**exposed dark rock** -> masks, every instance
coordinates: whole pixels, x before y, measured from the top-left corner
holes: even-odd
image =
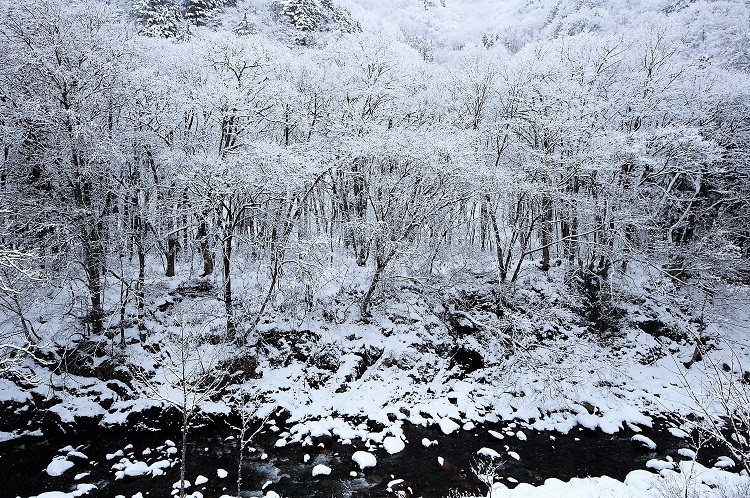
[[[263,373],[258,368],[258,361],[256,355],[252,352],[248,351],[243,354],[238,355],[224,362],[219,365],[220,370],[227,372],[228,376],[227,382],[239,384],[249,380],[262,378]]]
[[[470,373],[485,367],[484,359],[481,353],[464,345],[460,345],[454,349],[449,367],[452,368],[456,366],[466,373]]]
[[[127,386],[131,386],[133,376],[126,366],[113,359],[106,359],[97,366],[94,370],[94,374],[96,378],[106,381],[112,380],[116,380]]]
[[[259,354],[268,359],[272,367],[287,366],[294,360],[301,362],[306,363],[310,360],[316,345],[320,339],[320,335],[314,332],[308,330],[296,331],[282,331],[275,329],[263,333],[257,345]]]
[[[341,364],[341,351],[332,344],[326,344],[323,348],[313,353],[311,363],[321,369],[333,372],[337,371]]]
[[[210,280],[206,279],[201,279],[183,283],[177,287],[173,294],[182,297],[191,298],[208,297],[212,294],[214,289]]]

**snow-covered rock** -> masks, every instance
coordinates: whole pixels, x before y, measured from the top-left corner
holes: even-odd
[[[674,469],[674,462],[672,462],[656,459],[651,459],[646,462],[646,467],[659,471],[667,469]]]
[[[695,451],[687,448],[680,448],[677,453],[681,456],[694,460],[695,460],[697,455]]]
[[[181,485],[181,483],[179,480],[172,485],[173,490],[174,489],[180,489]],[[184,487],[186,489],[190,487],[191,487],[191,485],[190,481],[186,479],[186,480],[183,481]]]
[[[491,430],[489,430],[488,433],[492,436],[500,440],[502,440],[506,437],[504,435],[499,432]]]
[[[452,433],[459,429],[461,426],[454,421],[447,417],[442,417],[438,422],[439,426],[443,433],[447,435]]]
[[[637,434],[631,437],[631,441],[641,446],[650,450],[656,450],[657,446],[651,439],[641,434]]]
[[[400,452],[405,449],[405,444],[403,440],[399,438],[395,437],[386,437],[383,442],[383,445],[386,451],[390,454],[395,454]]]
[[[732,458],[731,458],[727,456],[720,456],[714,466],[716,468],[731,468],[735,466],[736,465]]]
[[[331,468],[327,466],[322,464],[317,464],[312,470],[312,476],[326,475],[330,475],[332,471],[332,469]]]
[[[47,474],[53,477],[61,476],[65,472],[74,466],[74,463],[62,457],[57,457],[49,463],[46,469]]]
[[[496,451],[490,448],[484,447],[477,451],[478,456],[479,455],[484,456],[491,458],[501,458],[501,455]]]
[[[127,464],[123,470],[124,475],[130,477],[138,477],[147,474],[151,470],[149,466],[146,462],[140,461],[135,462]]]
[[[689,437],[689,434],[683,430],[678,428],[672,427],[671,426],[668,430],[671,435],[678,438],[684,439]]]
[[[371,467],[375,467],[377,463],[376,457],[369,452],[361,451],[356,451],[352,456],[352,460],[358,465],[361,470]]]

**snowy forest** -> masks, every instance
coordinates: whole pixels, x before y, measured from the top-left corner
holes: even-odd
[[[0,0],[0,466],[6,475],[4,497],[187,497],[559,497],[740,498],[750,496],[750,4],[740,0],[55,0]]]

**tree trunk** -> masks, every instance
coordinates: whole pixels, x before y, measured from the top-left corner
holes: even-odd
[[[496,216],[490,205],[490,200],[489,195],[487,195],[485,204],[486,208],[486,212],[490,220],[493,232],[496,249],[496,254],[499,279],[499,283],[505,283],[507,279],[507,269],[506,259],[504,258],[499,229]],[[483,241],[482,243],[484,246],[484,234],[482,237]]]
[[[213,273],[214,267],[214,255],[211,249],[209,241],[206,217],[209,215],[205,212],[201,214],[201,219],[197,231],[197,237],[199,241],[201,254],[203,261],[203,271],[202,276],[204,277]]]
[[[141,342],[145,342],[147,338],[144,319],[145,303],[145,253],[142,241],[137,244],[138,260],[139,272],[136,287],[136,294],[137,318],[139,334],[139,338]]]
[[[83,243],[83,259],[87,280],[87,285],[90,296],[91,308],[88,318],[88,322],[91,327],[91,331],[96,334],[101,333],[103,326],[102,281],[101,283],[102,271],[102,257],[101,250],[95,229],[85,232]]]
[[[177,253],[179,249],[179,242],[177,234],[170,234],[167,239],[167,255],[166,253],[167,262],[165,276],[168,277],[175,277],[175,264]]]
[[[552,219],[553,215],[551,198],[545,193],[542,198],[542,214],[541,237],[542,253],[541,270],[547,272],[550,267],[550,248],[552,236]]]
[[[371,316],[370,308],[371,304],[371,300],[379,282],[382,277],[382,274],[385,268],[385,265],[376,265],[375,271],[367,291],[362,301],[360,310],[362,317],[367,317]]]
[[[228,337],[234,339],[236,335],[236,326],[233,315],[233,301],[232,290],[231,269],[232,247],[233,234],[225,234],[222,244],[222,252],[223,272],[224,284],[223,295],[225,304],[226,322],[226,330]]]
[[[371,316],[370,309],[372,297],[383,275],[385,269],[391,259],[392,259],[396,252],[395,248],[390,251],[386,257],[382,258],[376,258],[376,268],[367,291],[363,299],[360,309],[362,318]]]
[[[365,225],[367,218],[367,187],[363,172],[358,170],[355,162],[353,169],[352,187],[354,200],[354,212],[357,226],[356,229],[355,246],[356,264],[359,266],[365,266],[368,258],[369,249],[368,238],[366,232]]]
[[[181,454],[180,477],[180,498],[185,498],[185,485],[186,469],[187,447],[188,428],[189,416],[188,412],[185,408],[183,412],[182,429],[182,443]]]

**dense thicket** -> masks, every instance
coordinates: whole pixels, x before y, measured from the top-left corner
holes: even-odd
[[[0,17],[0,117],[3,151],[0,173],[1,306],[24,341],[36,339],[23,314],[32,307],[36,281],[68,281],[70,310],[96,331],[106,326],[107,317],[132,318],[146,336],[144,287],[157,270],[169,276],[190,271],[219,283],[228,333],[233,336],[255,326],[283,287],[285,297],[313,307],[319,288],[337,266],[361,266],[361,313],[368,316],[379,285],[397,267],[399,278],[423,281],[444,276],[466,261],[494,276],[498,285],[511,285],[531,263],[539,272],[562,266],[573,287],[598,300],[612,278],[644,264],[664,271],[679,281],[715,279],[747,280],[746,263],[750,249],[748,143],[750,136],[750,81],[742,41],[716,39],[715,30],[738,30],[748,20],[748,5],[728,3],[735,15],[707,8],[700,11],[705,33],[695,35],[695,13],[663,12],[647,23],[612,32],[582,30],[510,48],[500,43],[425,52],[399,40],[355,32],[312,47],[287,47],[252,31],[202,31],[181,42],[137,36],[125,18],[97,2],[76,5],[50,0],[4,3]],[[237,297],[234,282],[240,265],[256,265],[265,275],[254,298]],[[136,9],[152,8],[172,20],[177,3],[139,1]],[[170,27],[167,21],[147,25],[157,34]],[[148,263],[162,261],[161,271]]]

